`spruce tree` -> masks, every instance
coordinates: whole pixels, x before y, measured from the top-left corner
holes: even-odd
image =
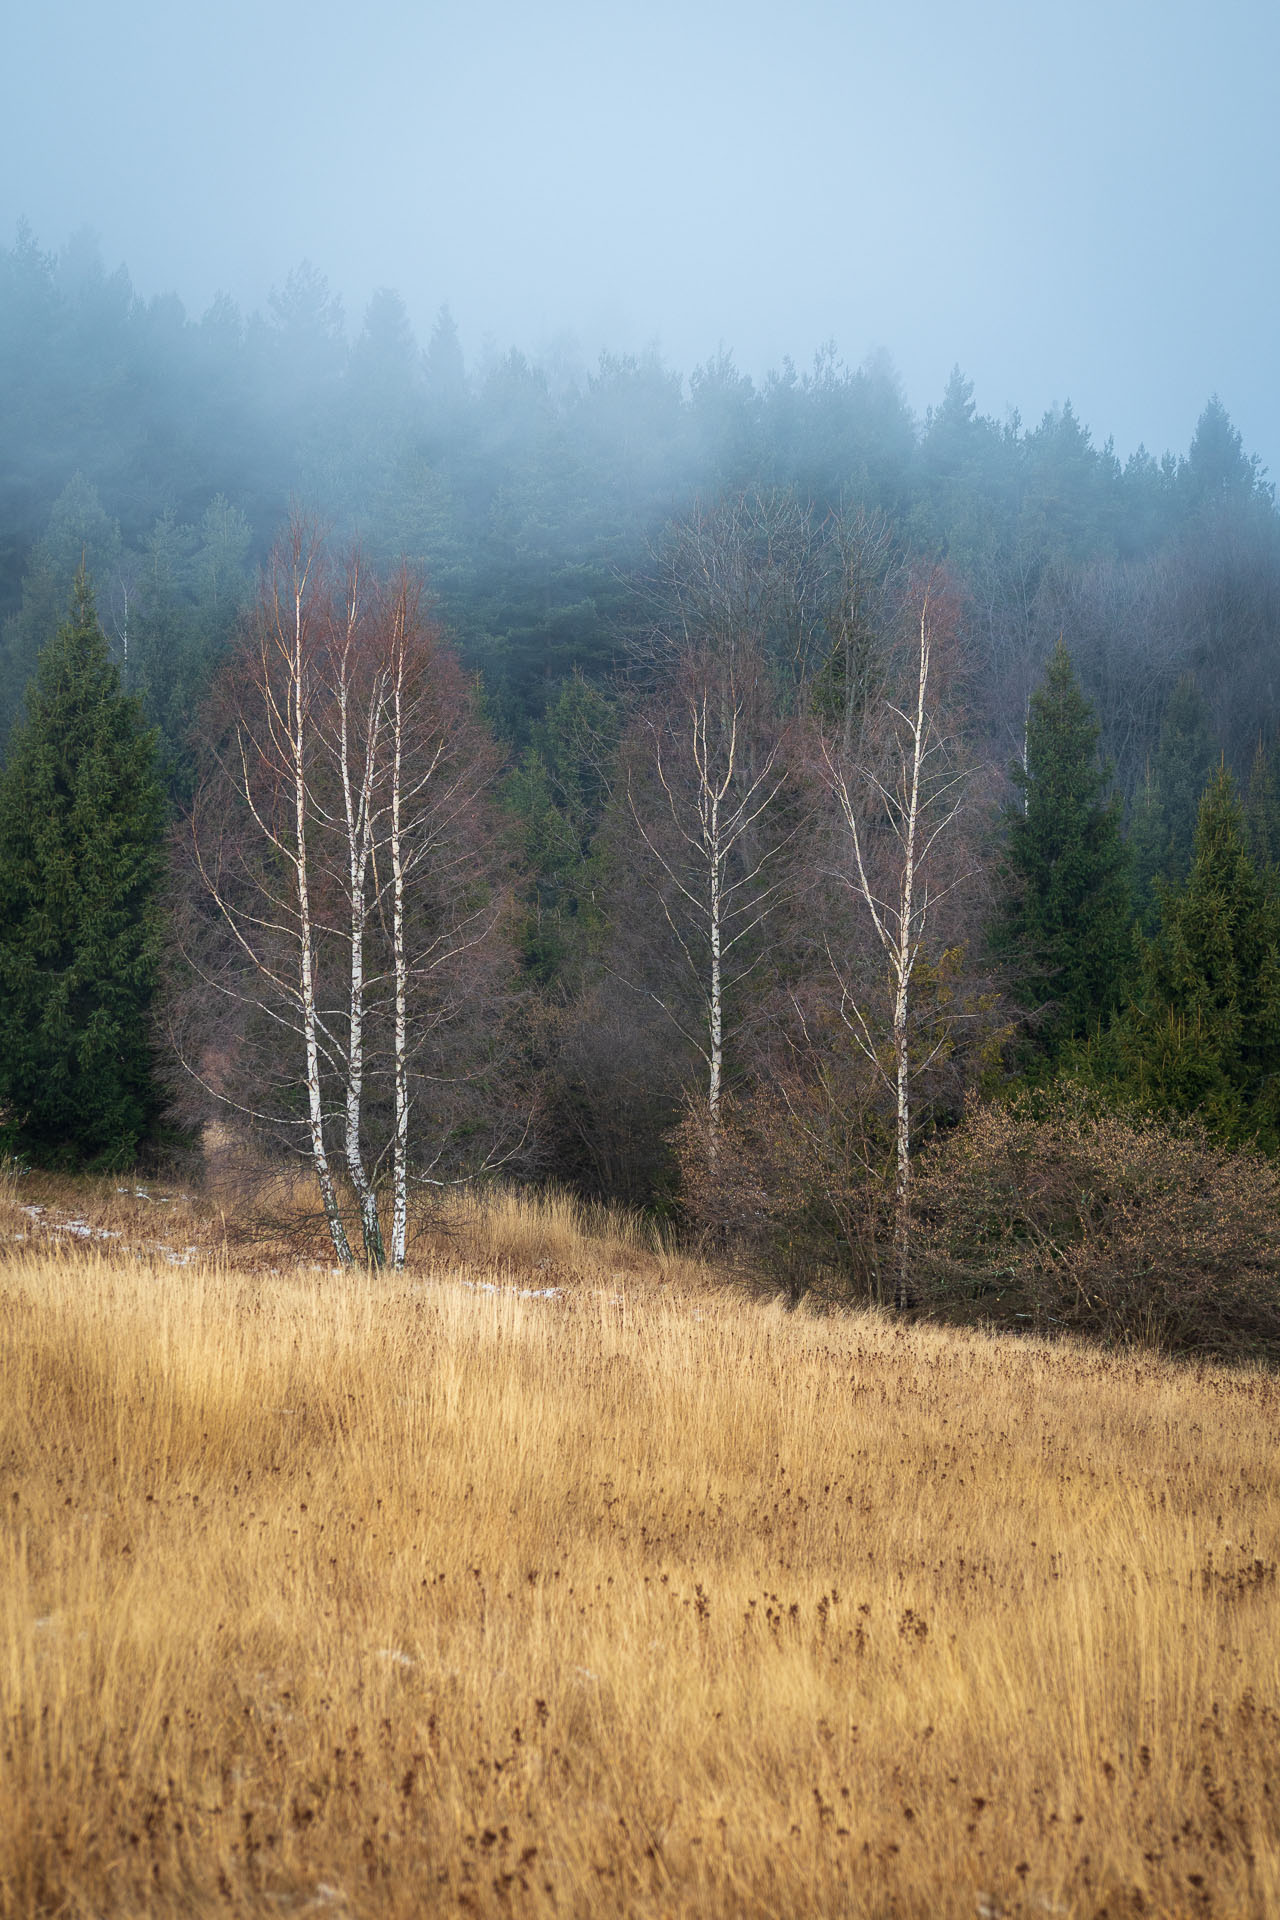
[[[1267,746],[1260,737],[1254,754],[1244,806],[1249,852],[1259,876],[1269,888],[1276,891],[1280,862],[1280,782],[1277,777],[1275,745]]]
[[[1012,773],[1025,799],[1008,814],[1008,839],[1003,876],[1005,898],[995,944],[1012,969],[1014,991],[1024,1006],[1042,1012],[1037,1036],[1042,1052],[1053,1059],[1066,1042],[1107,1021],[1126,996],[1134,962],[1128,852],[1121,833],[1119,797],[1108,794],[1109,772],[1098,757],[1099,725],[1060,640],[1029,706],[1025,764]]]
[[[1201,802],[1214,772],[1215,752],[1207,705],[1192,675],[1182,675],[1170,695],[1162,721],[1153,770],[1162,796],[1168,835],[1162,876],[1169,885],[1181,886],[1192,864]]]
[[[1125,1092],[1158,1112],[1197,1115],[1218,1137],[1231,1144],[1252,1142],[1274,1151],[1280,1144],[1280,906],[1249,855],[1245,815],[1231,774],[1223,766],[1200,802],[1191,870],[1182,889],[1162,889],[1161,926],[1144,951],[1137,996],[1098,1051],[1099,1064],[1109,1060]]]
[[[139,701],[123,693],[95,612],[92,589],[83,567],[74,584],[69,617],[40,654],[23,721],[15,730],[0,781],[0,1140],[24,1157],[52,1166],[127,1165],[156,1124],[160,1104],[154,1077],[149,1018],[160,954],[159,891],[163,867],[163,797],[157,773],[155,735],[145,728]]]

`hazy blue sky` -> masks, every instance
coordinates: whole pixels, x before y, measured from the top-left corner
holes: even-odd
[[[49,247],[87,223],[144,294],[175,289],[197,314],[221,288],[252,307],[304,256],[326,271],[354,322],[376,285],[399,287],[422,333],[447,297],[473,355],[485,333],[534,349],[571,330],[587,351],[655,342],[683,369],[725,344],[753,372],[832,338],[849,361],[887,347],[917,409],[939,397],[955,360],[975,379],[978,404],[999,416],[1016,404],[1028,420],[1069,396],[1100,439],[1185,449],[1203,400],[1216,388],[1253,449],[1280,472],[1280,389],[1276,376],[1279,7],[1274,0],[978,0],[849,0],[735,0],[441,4],[441,0],[226,0],[196,9],[168,0],[43,0],[6,28],[8,94],[0,127],[0,223],[8,240],[23,213]]]

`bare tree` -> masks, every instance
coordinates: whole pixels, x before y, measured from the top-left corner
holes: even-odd
[[[467,1001],[475,999],[508,909],[506,891],[494,883],[493,839],[486,803],[498,767],[493,745],[476,717],[474,696],[422,610],[420,585],[403,569],[386,597],[383,620],[387,718],[380,853],[390,869],[390,995],[392,1018],[392,1264],[401,1267],[406,1253],[411,1118],[416,1093],[431,1070],[427,1056]],[[441,1161],[438,1144],[419,1177],[428,1178]],[[387,918],[384,882],[379,911]]]
[[[900,666],[900,690],[885,701],[876,735],[857,757],[845,757],[842,737],[825,731],[818,739],[819,771],[832,797],[844,847],[837,877],[864,911],[880,954],[887,1001],[887,1036],[839,957],[831,957],[840,981],[841,1017],[892,1098],[894,1115],[894,1305],[910,1305],[910,1198],[913,1086],[947,1042],[947,1022],[935,1023],[923,1051],[914,1047],[914,986],[938,906],[963,878],[950,860],[952,832],[964,809],[969,773],[943,704],[948,652],[954,649],[954,614],[941,581],[933,578],[920,590],[911,646]]]
[[[316,711],[321,687],[320,548],[316,530],[296,521],[272,558],[252,617],[219,687],[220,705],[208,769],[192,806],[187,839],[193,868],[225,939],[188,942],[187,959],[203,984],[283,1037],[301,1042],[309,1150],[335,1252],[344,1266],[353,1261],[326,1138],[321,1056],[337,1052],[317,996],[318,934],[313,906],[315,817],[312,792],[318,745]],[[249,1118],[275,1118],[263,1103],[233,1102]],[[197,918],[191,931],[208,933]]]
[[[327,829],[325,844],[332,847],[337,862],[330,875],[336,900],[343,901],[349,953],[345,1040],[338,1051],[345,1081],[343,1153],[359,1208],[365,1259],[381,1266],[385,1257],[374,1183],[367,1168],[362,1141],[362,1114],[366,1064],[366,1023],[369,987],[366,968],[366,933],[371,907],[370,892],[380,804],[379,775],[388,672],[376,593],[367,586],[358,554],[351,556],[340,595],[331,594],[319,613],[325,634],[320,663],[323,697],[317,704],[317,732],[328,768],[337,774],[337,793],[329,799],[332,782],[317,780],[312,799]]]
[[[706,648],[719,655],[747,644],[765,664],[785,706],[802,710],[815,697],[827,711],[838,706],[852,729],[874,692],[879,635],[896,568],[894,545],[885,517],[860,505],[819,507],[792,488],[754,489],[694,501],[686,516],[670,524],[654,549],[642,594],[650,616],[629,648],[632,667],[645,680],[672,670],[681,659]]]
[[[764,956],[761,931],[790,879],[782,858],[796,831],[781,821],[778,803],[789,780],[785,735],[777,724],[762,662],[750,644],[739,642],[718,655],[706,647],[688,651],[635,730],[626,763],[626,801],[630,821],[645,855],[644,880],[670,934],[685,992],[672,983],[647,990],[702,1058],[706,1071],[706,1112],[713,1140],[721,1119],[727,1047],[735,995]],[[690,988],[696,1015],[688,1012]]]
[[[377,1197],[389,1171],[392,1189],[391,1258],[399,1266],[406,1256],[409,1178],[430,1178],[445,1156],[444,1135],[415,1149],[410,1119],[428,1084],[455,1083],[470,1071],[458,1054],[464,1017],[500,974],[504,890],[486,804],[495,758],[469,687],[420,607],[419,589],[406,572],[386,591],[353,559],[335,582],[314,531],[296,523],[275,557],[239,647],[223,672],[208,723],[208,762],[185,837],[195,884],[188,907],[186,955],[200,982],[228,1008],[231,1020],[211,1042],[209,1021],[188,1016],[181,1054],[207,1090],[255,1124],[303,1126],[335,1252],[345,1265],[353,1259],[329,1140],[335,1135],[357,1205],[365,1260],[381,1265],[386,1253]],[[293,1118],[300,1077],[306,1093],[306,1123]]]

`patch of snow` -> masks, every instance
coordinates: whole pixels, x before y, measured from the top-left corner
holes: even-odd
[[[559,1298],[564,1289],[558,1287],[534,1288],[501,1285],[493,1282],[483,1282],[460,1279],[455,1284],[468,1289],[492,1295],[509,1294],[519,1298],[548,1299]]]
[[[112,1239],[121,1237],[119,1231],[102,1228],[95,1228],[82,1218],[75,1217],[62,1221],[47,1218],[47,1209],[37,1204],[24,1204],[20,1209],[25,1215],[50,1231],[69,1233],[78,1238]]]

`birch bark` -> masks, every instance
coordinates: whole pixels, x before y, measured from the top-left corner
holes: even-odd
[[[297,903],[301,1001],[312,1156],[330,1235],[338,1258],[344,1266],[354,1263],[325,1143],[315,978],[315,962],[308,862],[307,721],[310,672],[304,641],[303,605],[306,586],[306,569],[298,567],[300,557],[295,549],[294,582],[294,635],[292,671],[288,684],[293,755]]]
[[[385,1257],[375,1186],[367,1169],[362,1140],[362,1105],[364,1093],[366,1000],[365,940],[369,911],[369,871],[375,831],[375,786],[383,703],[381,667],[361,660],[360,568],[355,562],[348,576],[344,626],[335,650],[333,695],[338,721],[336,748],[341,783],[346,850],[350,948],[344,1116],[344,1156],[360,1212],[364,1257],[371,1266],[383,1266]]]
[[[929,927],[931,913],[951,886],[930,888],[926,864],[963,809],[966,778],[944,724],[933,682],[934,652],[933,612],[928,592],[922,598],[914,650],[914,686],[909,704],[885,703],[886,734],[878,756],[851,763],[842,755],[840,742],[822,741],[823,769],[847,836],[853,864],[846,882],[867,911],[884,959],[889,1008],[888,1067],[868,1013],[842,978],[842,1014],[859,1047],[891,1094],[894,1110],[893,1305],[902,1309],[914,1303],[911,1270],[911,1193],[914,1082],[935,1059],[946,1039],[938,1039],[919,1057],[913,1057],[914,979]],[[864,805],[887,831],[892,857],[872,863]]]

